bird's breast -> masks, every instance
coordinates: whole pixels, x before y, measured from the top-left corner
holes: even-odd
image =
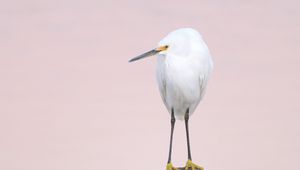
[[[169,111],[173,108],[177,113],[174,114],[180,117],[184,115],[187,108],[193,107],[192,112],[199,102],[201,97],[201,89],[199,85],[199,79],[201,72],[200,66],[197,63],[197,61],[191,62],[183,58],[176,58],[168,59],[173,56],[168,56],[169,58],[166,58],[166,56],[162,56],[162,57],[158,59],[157,68],[157,78],[160,91],[165,104]]]

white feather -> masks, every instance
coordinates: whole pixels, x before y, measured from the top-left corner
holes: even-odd
[[[165,51],[160,52],[157,56],[157,64],[156,75],[160,93],[165,105],[170,113],[173,107],[176,118],[182,120],[188,108],[190,116],[193,113],[204,95],[208,79],[213,68],[213,64],[210,53],[200,34],[196,30],[189,28],[185,28],[183,29],[179,29],[172,32],[159,42],[159,46],[169,45],[169,48]]]

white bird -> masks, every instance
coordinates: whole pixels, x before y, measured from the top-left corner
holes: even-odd
[[[156,55],[157,61],[156,75],[159,88],[162,99],[169,112],[171,115],[171,132],[169,152],[169,156],[167,166],[167,170],[176,170],[177,168],[173,167],[171,160],[172,144],[174,127],[176,119],[185,120],[188,152],[188,160],[186,166],[186,170],[193,169],[204,169],[192,162],[189,138],[188,122],[190,115],[192,115],[202,98],[203,98],[209,77],[213,68],[213,62],[209,50],[200,33],[192,28],[181,28],[183,29],[178,29],[170,33],[158,43],[158,47],[134,58],[129,61],[130,62],[150,56]]]

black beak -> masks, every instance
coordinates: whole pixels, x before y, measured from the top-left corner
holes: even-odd
[[[156,50],[158,49],[155,49],[151,50],[145,53],[133,58],[130,60],[128,61],[131,62],[141,59],[152,56],[160,52],[161,51]]]

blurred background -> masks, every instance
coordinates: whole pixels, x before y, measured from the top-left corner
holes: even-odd
[[[204,99],[198,107],[190,122],[191,143],[193,160],[208,170],[254,170],[278,169],[298,170],[300,153],[299,97],[300,49],[300,18],[299,0],[271,1],[266,0],[244,1],[230,0],[196,1],[154,1],[52,0],[15,0],[7,1],[1,0],[0,6],[0,170],[64,170],[133,169],[154,170],[165,169],[167,159],[170,130],[170,117],[160,97],[155,77],[155,57],[128,64],[129,59],[155,47],[160,39],[169,32],[182,27],[191,27],[200,31],[209,47],[216,65]],[[184,123],[177,121],[174,137],[173,160],[175,166],[184,166],[187,159],[186,143]]]

